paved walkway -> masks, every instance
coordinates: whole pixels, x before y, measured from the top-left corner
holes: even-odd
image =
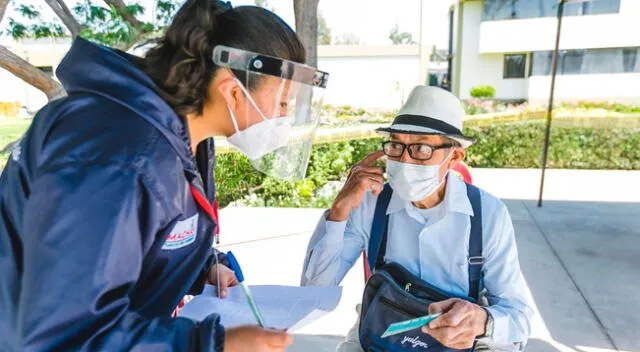
[[[578,352],[640,351],[640,270],[640,172],[550,170],[547,175],[545,201],[542,208],[536,208],[539,177],[539,170],[509,170],[473,169],[474,183],[504,199],[514,221],[523,272],[537,311],[528,352]],[[322,210],[303,209],[228,208],[221,211],[223,249],[233,249],[242,262],[246,278],[250,284],[299,284],[302,262],[307,242]],[[300,331],[290,351],[331,351],[356,320],[355,305],[360,300],[363,286],[362,263],[358,262],[343,282],[343,299],[335,311]],[[243,258],[270,258],[252,260]]]

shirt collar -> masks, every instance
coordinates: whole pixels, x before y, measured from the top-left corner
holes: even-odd
[[[447,182],[443,204],[446,212],[456,212],[465,214],[470,216],[474,215],[470,202],[468,198],[464,181],[457,176],[449,172],[447,178]],[[393,193],[386,213],[387,215],[413,206],[410,202],[401,198],[395,193]]]

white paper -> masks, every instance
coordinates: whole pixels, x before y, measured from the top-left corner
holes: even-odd
[[[341,298],[342,288],[337,286],[333,287],[304,287],[288,286],[260,285],[258,286],[249,286],[253,296],[268,327],[278,329],[287,329],[292,333],[335,309]],[[222,326],[231,327],[242,325],[256,325],[257,323],[248,304],[246,296],[239,286],[228,288],[226,297],[222,299],[216,297],[216,287],[207,285],[202,294],[197,296],[181,309],[180,316],[200,321],[215,312],[220,315]]]

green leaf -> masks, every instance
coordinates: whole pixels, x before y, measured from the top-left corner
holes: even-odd
[[[136,3],[129,5],[125,6],[124,11],[126,13],[130,15],[135,16],[143,15],[145,11],[145,8],[141,5],[137,3]]]
[[[31,26],[31,31],[32,35],[36,38],[41,38],[52,37],[53,33],[50,27],[46,25],[42,25],[36,24]]]
[[[32,5],[28,5],[20,4],[15,10],[19,13],[24,17],[29,19],[32,20],[36,19],[40,17],[40,12]]]
[[[20,23],[16,22],[13,18],[9,18],[9,27],[7,31],[8,33],[12,38],[16,40],[24,38],[29,34],[26,26]]]

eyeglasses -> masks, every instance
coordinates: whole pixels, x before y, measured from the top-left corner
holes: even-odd
[[[456,146],[452,144],[446,144],[438,146],[433,146],[426,144],[405,144],[397,142],[390,141],[382,142],[383,151],[386,156],[394,158],[400,158],[404,152],[405,149],[408,149],[409,156],[416,160],[425,161],[431,159],[435,150],[441,149],[445,149],[450,148]]]

